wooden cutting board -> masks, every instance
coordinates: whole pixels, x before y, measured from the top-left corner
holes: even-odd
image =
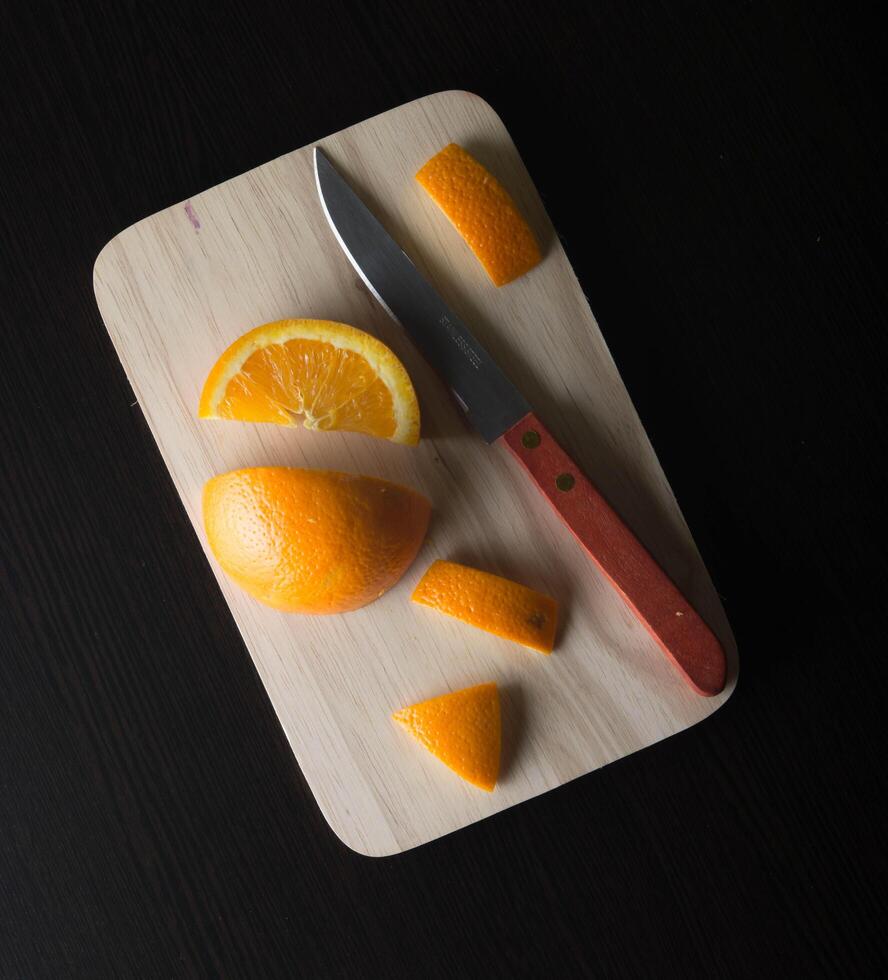
[[[401,582],[378,602],[346,616],[304,617],[274,612],[241,593],[208,558],[304,775],[334,832],[352,849],[375,857],[409,849],[563,784],[699,722],[725,702],[737,681],[737,652],[721,604],[545,209],[500,118],[485,101],[466,92],[448,91],[411,102],[318,142],[501,365],[707,620],[729,651],[729,685],[711,700],[693,694],[512,460],[471,433],[436,375],[361,283],[334,240],[317,198],[309,145],[144,219],[112,239],[95,262],[95,293],[109,332],[205,552],[200,506],[202,485],[214,474],[245,466],[274,464],[334,469],[388,478],[422,490],[434,504],[431,530],[420,554]],[[196,419],[201,384],[216,358],[231,341],[254,325],[290,316],[338,319],[374,333],[395,350],[414,379],[423,415],[423,440],[417,449],[357,436]],[[452,140],[476,155],[510,189],[544,246],[545,261],[522,279],[497,290],[448,222],[413,179],[422,162]],[[561,599],[564,617],[555,654],[544,657],[408,602],[422,571],[436,558],[457,560],[514,578]],[[492,795],[479,791],[452,774],[389,719],[393,709],[488,679],[499,682],[503,700],[504,752],[502,778]]]

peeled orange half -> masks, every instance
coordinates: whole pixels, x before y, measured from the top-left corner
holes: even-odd
[[[372,602],[395,584],[413,561],[425,536],[430,514],[430,502],[414,490],[379,479],[336,472],[280,467],[261,467],[236,470],[209,480],[203,492],[203,514],[208,543],[221,567],[238,585],[261,602],[283,611],[316,614],[348,612]]]
[[[329,320],[287,319],[259,326],[240,337],[218,358],[203,387],[198,414],[202,419],[229,419],[292,426],[302,423],[308,429],[357,432],[413,446],[420,440],[420,414],[415,392],[407,372],[395,354],[378,339],[351,326]]]

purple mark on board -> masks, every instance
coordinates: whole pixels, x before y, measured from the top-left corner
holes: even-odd
[[[189,199],[184,206],[184,209],[189,221],[195,230],[198,231],[201,227],[200,221]]]

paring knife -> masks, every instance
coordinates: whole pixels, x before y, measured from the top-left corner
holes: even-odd
[[[711,697],[721,691],[725,685],[726,663],[724,651],[714,634],[631,531],[536,416],[529,405],[457,315],[453,313],[318,147],[313,154],[318,192],[326,217],[347,258],[381,304],[408,332],[415,344],[449,385],[476,430],[489,443],[501,443],[518,459],[543,495],[697,693]]]

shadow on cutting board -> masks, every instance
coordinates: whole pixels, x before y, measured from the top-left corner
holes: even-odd
[[[508,777],[519,755],[524,735],[528,728],[526,721],[527,713],[527,701],[523,690],[517,684],[507,684],[499,686],[502,728],[502,743],[500,773],[500,779]]]

